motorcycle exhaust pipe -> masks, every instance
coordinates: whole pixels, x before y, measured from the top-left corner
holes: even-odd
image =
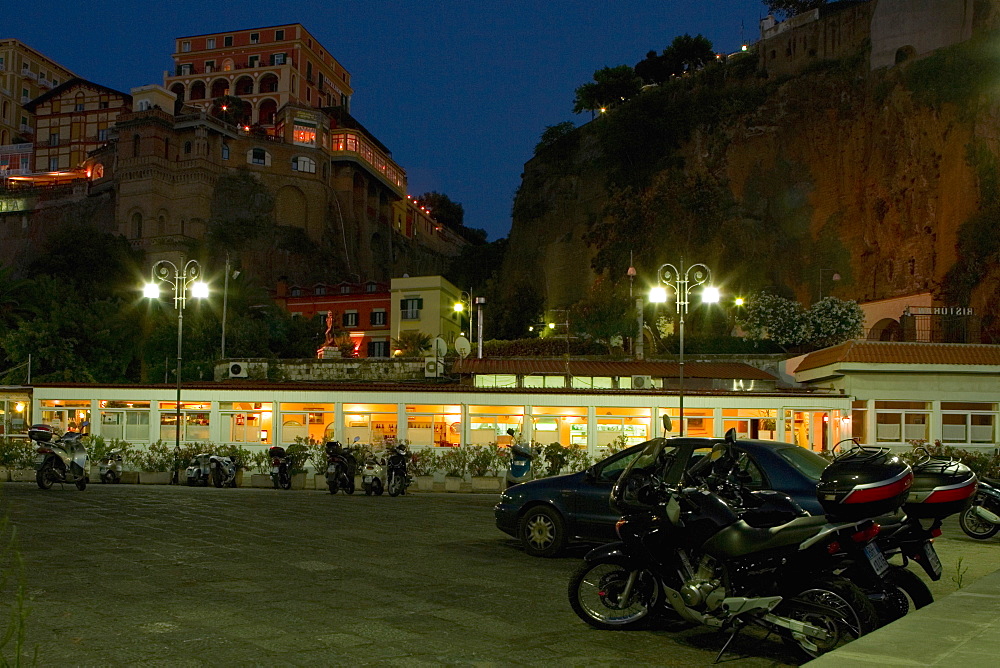
[[[995,525],[1000,525],[1000,516],[994,513],[982,506],[975,506],[974,509],[975,513],[981,518]]]

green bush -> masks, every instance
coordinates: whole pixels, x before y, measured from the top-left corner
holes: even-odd
[[[410,474],[416,476],[426,476],[433,475],[438,469],[438,461],[439,457],[432,447],[414,451],[411,455],[408,467]]]
[[[502,449],[496,443],[492,443],[484,446],[470,446],[470,453],[468,467],[469,473],[473,476],[493,476],[497,475],[501,467],[503,459]]]
[[[439,470],[443,470],[446,476],[459,477],[463,477],[468,471],[469,467],[470,453],[468,448],[456,446],[448,449],[440,455],[439,466]]]
[[[36,447],[30,440],[9,438],[0,438],[0,468],[25,469],[34,468],[34,459],[36,452]]]
[[[567,449],[558,442],[554,442],[544,446],[542,453],[542,459],[546,464],[546,468],[544,471],[544,476],[552,476],[557,475],[567,461]]]
[[[160,440],[150,444],[146,448],[132,450],[127,453],[125,462],[135,469],[142,471],[164,472],[172,470],[175,464],[175,458],[172,446],[167,445],[164,441]],[[178,462],[183,461],[178,458]]]

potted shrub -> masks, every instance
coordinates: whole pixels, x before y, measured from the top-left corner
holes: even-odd
[[[29,440],[23,439],[7,439],[7,453],[5,457],[9,471],[10,480],[16,482],[35,482],[34,462],[37,446]]]
[[[271,460],[266,451],[267,450],[257,450],[248,455],[245,466],[252,471],[251,478],[251,486],[255,488],[269,488],[274,486],[270,474],[271,468]]]
[[[290,471],[289,472],[292,478],[292,489],[301,490],[305,488],[306,473],[305,464],[309,456],[309,448],[301,437],[286,448],[286,454],[288,458]]]
[[[464,478],[468,470],[470,456],[469,449],[457,446],[448,449],[440,455],[440,466],[445,474],[445,492],[458,492],[463,491]],[[468,489],[471,491],[471,484]]]
[[[417,491],[423,491],[430,492],[434,490],[433,486],[434,474],[437,469],[438,463],[438,457],[432,446],[412,452],[408,468],[410,473],[414,478]]]
[[[471,488],[473,492],[492,493],[502,491],[502,480],[498,475],[502,460],[501,448],[495,443],[483,446],[473,446],[470,455],[468,469],[471,476]]]
[[[126,461],[139,471],[138,482],[142,484],[169,484],[176,459],[173,447],[169,446],[160,439],[154,443],[149,444],[145,449],[139,449],[126,453],[127,457]]]

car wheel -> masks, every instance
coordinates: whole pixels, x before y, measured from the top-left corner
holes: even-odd
[[[518,533],[519,538],[527,554],[539,557],[552,557],[558,554],[565,547],[566,539],[564,521],[558,511],[546,506],[535,506],[527,511],[519,522]]]

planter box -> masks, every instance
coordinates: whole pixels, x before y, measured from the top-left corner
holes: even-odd
[[[169,485],[173,473],[169,471],[159,472],[141,471],[139,474],[139,484],[146,484]]]
[[[4,482],[8,482],[10,479],[10,474],[8,468],[0,468],[0,483]]]
[[[326,480],[325,473],[317,473],[312,476],[313,488],[317,490],[327,490],[327,484]]]
[[[36,478],[36,471],[33,469],[10,469],[10,480],[13,482],[35,482]]]
[[[501,493],[503,478],[494,476],[473,476],[471,480],[471,491],[474,493]]]
[[[291,481],[291,489],[296,490],[301,490],[305,489],[306,481],[306,474],[304,472],[293,475]]]
[[[135,471],[123,471],[121,474],[121,484],[138,484],[139,480],[139,472]]]
[[[463,480],[459,477],[445,476],[444,489],[447,492],[460,492]]]
[[[415,476],[416,489],[420,492],[434,492],[434,478],[431,474],[427,476]]]
[[[263,474],[255,473],[251,475],[251,487],[258,488],[273,488],[273,483],[270,474]]]

